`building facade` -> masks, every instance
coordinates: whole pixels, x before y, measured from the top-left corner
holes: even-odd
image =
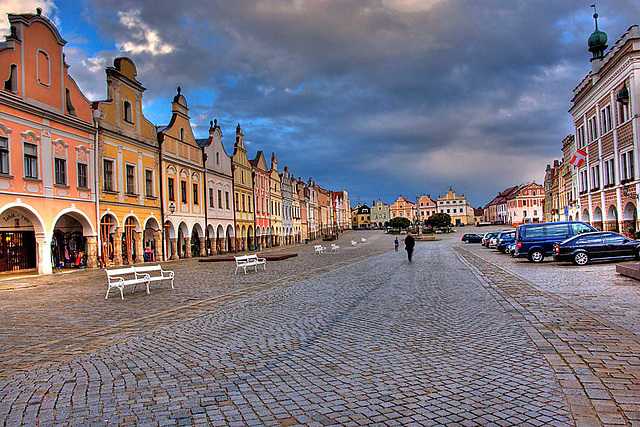
[[[407,199],[400,196],[389,208],[390,212],[391,219],[398,217],[403,217],[409,219],[412,223],[415,221],[416,213],[416,208],[415,203]]]
[[[208,254],[220,254],[235,251],[233,180],[231,158],[226,152],[222,143],[222,133],[217,121],[210,122],[209,138],[196,140],[203,151],[205,161],[204,180],[206,187],[206,218],[207,222],[206,235],[207,242],[206,249]]]
[[[291,176],[288,167],[285,165],[283,172],[279,174],[280,180],[280,186],[282,194],[282,229],[283,243],[286,245],[290,245],[294,243],[293,216],[293,190],[291,182]]]
[[[282,211],[282,194],[280,176],[279,176],[277,159],[274,152],[272,153],[269,172],[270,182],[270,210],[271,228],[270,232],[271,240],[271,246],[278,246],[282,245],[282,230],[283,226]]]
[[[354,211],[354,228],[361,228],[370,229],[372,225],[371,218],[371,209],[365,204],[363,205],[358,205]]]
[[[464,195],[458,195],[450,188],[443,197],[438,197],[437,202],[437,206],[439,213],[446,213],[451,216],[451,223],[456,226],[473,224],[474,211]]]
[[[107,100],[92,103],[98,123],[98,187],[100,198],[100,252],[103,265],[119,265],[162,260],[162,214],[160,202],[159,149],[155,126],[145,118],[142,112],[142,100],[145,89],[137,79],[137,70],[134,63],[128,58],[115,58],[113,66],[106,69],[107,83]]]
[[[234,145],[234,151],[232,155],[232,166],[234,198],[236,242],[235,247],[237,251],[241,251],[254,250],[255,244],[254,238],[255,234],[254,228],[255,220],[253,209],[254,190],[253,188],[252,167],[247,155],[246,147],[244,143],[243,134],[240,124],[238,124],[236,130],[236,137]]]
[[[429,217],[437,213],[437,203],[428,194],[422,196],[418,199],[417,208],[418,216],[422,225],[426,225],[426,221],[430,218]]]
[[[371,223],[380,228],[387,227],[390,219],[390,206],[380,200],[379,199],[376,203],[375,199],[372,204],[371,211]]]
[[[163,218],[165,241],[165,259],[175,259],[206,255],[205,228],[205,193],[203,153],[192,132],[186,99],[181,93],[179,86],[172,103],[172,115],[169,124],[158,128],[157,135],[160,148],[160,167],[162,175],[163,195]]]
[[[53,268],[97,267],[98,231],[95,172],[96,167],[95,146],[96,132],[90,103],[68,73],[69,66],[65,61],[63,50],[66,43],[50,20],[43,16],[39,8],[36,14],[8,14],[11,33],[0,46],[0,69],[5,70],[7,78],[0,92],[0,273],[32,270],[41,273],[51,273]]]
[[[269,168],[267,165],[266,160],[262,151],[258,151],[256,155],[255,159],[251,160],[251,164],[253,169],[253,182],[255,206],[255,220],[256,240],[259,248],[269,247],[270,243],[270,219],[269,210],[270,196],[269,192],[270,186],[270,181]]]
[[[599,229],[632,233],[638,229],[638,217],[637,203],[640,187],[637,170],[640,140],[638,128],[640,97],[640,35],[638,25],[631,26],[605,55],[607,35],[597,29],[597,15],[593,15],[596,20],[596,31],[589,37],[589,50],[592,54],[592,70],[574,90],[570,114],[574,117],[576,153],[584,153],[584,160],[577,169],[580,212],[580,219]]]
[[[534,223],[543,221],[545,193],[544,188],[538,184],[534,182],[527,184],[523,184],[515,191],[511,193],[506,197],[507,211],[507,223],[514,225],[526,223]]]

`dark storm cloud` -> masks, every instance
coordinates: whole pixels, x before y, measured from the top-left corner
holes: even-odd
[[[205,132],[209,120],[217,116],[230,145],[235,123],[241,121],[252,155],[258,149],[279,154],[279,165],[288,165],[295,175],[312,176],[328,188],[348,188],[353,197],[368,201],[380,197],[389,203],[399,194],[442,193],[450,186],[468,196],[475,205],[486,203],[497,191],[520,182],[542,179],[545,164],[559,156],[562,138],[572,131],[568,110],[573,89],[590,69],[585,41],[594,28],[588,1],[529,1],[365,0],[217,1],[130,1],[116,0],[108,3],[94,2],[89,11],[104,36],[114,39],[118,47],[137,62],[139,79],[149,88],[145,100],[168,102],[178,84],[184,86],[199,132]],[[600,1],[601,28],[609,34],[610,45],[634,22],[627,19],[640,13],[637,0]]]

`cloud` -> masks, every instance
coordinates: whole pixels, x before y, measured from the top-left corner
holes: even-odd
[[[590,69],[586,40],[594,28],[589,5],[579,0],[530,2],[450,0],[194,0],[180,4],[151,0],[113,0],[107,3],[93,0],[90,17],[104,37],[113,41],[120,51],[87,56],[111,59],[116,55],[127,54],[137,63],[139,80],[148,88],[145,98],[151,120],[159,124],[168,121],[170,100],[177,85],[181,85],[200,130],[206,132],[208,121],[217,117],[229,149],[236,122],[241,122],[246,136],[255,149],[277,152],[281,165],[288,165],[295,175],[310,176],[330,188],[346,187],[356,198],[394,200],[398,194],[439,193],[451,186],[468,196],[475,205],[486,203],[496,192],[518,183],[542,179],[545,165],[561,155],[561,140],[573,130],[569,109],[573,89]],[[600,26],[614,41],[633,23],[629,17],[640,16],[640,5],[634,0],[604,0],[599,4]],[[83,69],[91,58],[82,58]]]
[[[10,26],[5,13],[35,13],[37,7],[41,7],[43,15],[47,16],[54,24],[59,25],[59,20],[57,14],[57,7],[53,0],[0,0],[0,9],[2,12],[2,16],[0,16],[0,34],[8,34]]]
[[[141,20],[140,14],[140,10],[130,10],[126,11],[120,11],[117,13],[120,24],[130,30],[129,36],[132,40],[118,43],[117,47],[124,52],[133,54],[148,53],[154,56],[170,54],[174,50],[174,46],[163,42],[159,35],[159,31],[153,28],[148,24]]]

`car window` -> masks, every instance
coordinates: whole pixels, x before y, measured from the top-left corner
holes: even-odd
[[[592,232],[593,230],[584,224],[576,223],[572,224],[571,223],[571,227],[574,235],[582,234],[583,233]]]
[[[575,244],[580,245],[593,245],[602,244],[602,239],[601,235],[597,234],[595,235],[586,235],[579,237],[575,240]]]
[[[608,234],[604,236],[605,243],[610,244],[622,244],[626,239],[625,237],[617,234]]]
[[[560,237],[567,236],[569,233],[567,224],[548,224],[546,230],[546,235],[549,237]]]
[[[544,230],[543,226],[535,226],[531,227],[524,228],[525,232],[525,236],[528,238],[540,237],[544,237]]]

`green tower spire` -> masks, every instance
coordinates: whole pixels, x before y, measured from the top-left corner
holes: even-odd
[[[596,5],[594,4],[590,6],[594,9],[593,17],[595,21],[595,30],[590,36],[588,40],[589,51],[592,52],[592,56],[591,61],[598,59],[602,59],[604,56],[604,52],[607,48],[607,42],[608,38],[606,34],[598,29],[598,14],[596,10]]]

